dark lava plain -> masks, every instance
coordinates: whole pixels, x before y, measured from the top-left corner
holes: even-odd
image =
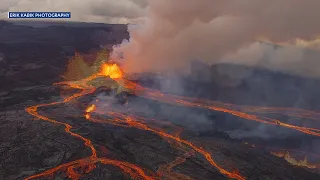
[[[128,37],[125,25],[92,24],[84,23],[47,23],[43,26],[39,23],[14,24],[0,20],[0,179],[7,180],[19,180],[31,175],[36,174],[61,164],[89,156],[90,152],[81,141],[65,133],[64,127],[36,119],[25,112],[24,107],[59,100],[60,89],[52,84],[61,80],[61,76],[68,60],[76,52],[87,54],[93,54],[103,46],[111,49],[112,45],[119,44],[123,39]],[[38,111],[61,122],[65,122],[75,127],[71,130],[91,140],[96,148],[100,157],[106,157],[129,162],[154,172],[162,165],[172,162],[175,158],[183,153],[171,147],[169,143],[157,135],[152,133],[132,128],[125,128],[87,122],[82,115],[85,108],[82,102],[89,102],[89,99],[98,94],[92,94],[69,104],[42,108]],[[182,133],[182,137],[204,147],[211,152],[214,160],[223,167],[229,170],[238,169],[240,173],[248,179],[275,180],[320,180],[320,175],[307,169],[292,166],[283,159],[273,156],[269,152],[244,145],[241,140],[232,138],[223,131],[237,128],[231,125],[230,117],[220,113],[211,112],[206,115],[212,122],[212,127],[201,132],[191,128]],[[194,88],[186,87],[189,91],[184,94],[201,96],[208,98],[247,104],[259,101],[259,97],[264,98],[272,94],[259,95],[261,86],[248,80],[243,84],[236,87],[221,87],[218,83],[199,82],[194,78]],[[198,180],[210,180],[229,179],[222,175],[201,156],[197,154],[187,159],[185,163],[176,166],[172,170]],[[123,174],[121,170],[113,166],[97,164],[97,168],[92,172],[81,177],[82,180],[119,179],[130,179],[128,175]],[[304,94],[307,100],[314,100],[310,103],[318,104],[317,100],[312,98],[312,93],[319,92],[312,84],[317,84],[318,80],[309,80],[307,85],[305,80],[301,80],[305,85],[300,94]],[[268,78],[275,76],[280,77],[277,82],[271,80],[266,83],[280,83],[281,79],[287,81],[290,76],[269,72]],[[287,101],[282,101],[288,105],[292,105],[290,96],[283,87],[280,93],[286,94]],[[67,179],[65,173],[59,172],[50,179]],[[259,77],[264,78],[264,70],[254,70],[255,73],[261,73]],[[220,123],[222,118],[228,118],[228,124]],[[215,72],[215,67],[208,67],[211,71]],[[306,96],[308,87],[313,87]],[[269,140],[263,142],[272,144],[272,139]],[[287,140],[278,140],[279,145]],[[133,95],[132,99],[140,99]],[[244,68],[233,66],[229,68]],[[236,92],[238,98],[233,98]],[[275,93],[273,96],[282,96]],[[215,97],[211,95],[214,90]],[[251,94],[251,99],[246,98]],[[247,89],[253,92],[248,93]],[[191,86],[189,82],[186,86]]]

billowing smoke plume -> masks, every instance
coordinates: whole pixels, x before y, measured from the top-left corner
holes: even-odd
[[[183,67],[191,61],[196,60],[200,60],[209,64],[213,64],[220,60],[230,60],[230,56],[234,63],[242,63],[249,60],[244,59],[234,58],[237,54],[246,51],[247,59],[251,59],[260,54],[268,53],[269,48],[262,44],[251,44],[262,39],[277,43],[280,42],[295,43],[297,39],[308,41],[315,40],[320,33],[320,22],[318,18],[320,15],[319,9],[320,5],[320,0],[271,0],[267,1],[261,0],[163,0],[149,0],[148,5],[147,20],[142,24],[134,25],[129,28],[131,38],[128,42],[124,42],[120,47],[116,48],[116,53],[122,52],[125,60],[125,67],[127,71],[135,72],[148,71],[158,71]],[[297,61],[301,61],[299,49],[290,47],[283,52],[276,51],[276,63],[271,66],[276,66],[285,62]],[[255,52],[248,52],[253,49]]]
[[[266,40],[276,43],[287,43],[315,49],[320,49],[319,31],[320,21],[316,18],[320,17],[320,0],[271,0],[267,1],[261,0],[84,0],[80,1],[76,0],[4,0],[0,5],[0,19],[7,19],[7,11],[72,11],[71,21],[115,23],[129,23],[138,24],[129,27],[131,37],[129,42],[122,44],[118,50],[124,53],[126,61],[126,70],[132,72],[165,70],[183,67],[193,60],[200,60],[210,64],[221,62],[229,62],[243,64],[264,66],[275,69],[287,71],[302,75],[315,76],[320,76],[320,72],[315,68],[320,66],[319,55],[311,56],[305,54],[295,47],[283,48],[275,52],[270,50],[270,46],[254,43],[258,40]]]

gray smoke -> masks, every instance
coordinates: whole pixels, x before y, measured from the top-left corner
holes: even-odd
[[[289,47],[278,51],[268,51],[268,47],[260,44],[252,44],[261,39],[266,39],[275,43],[285,42],[289,43],[295,43],[297,38],[309,41],[316,39],[320,31],[320,20],[318,22],[320,1],[316,0],[300,1],[302,0],[272,0],[268,1],[256,0],[200,0],[164,0],[160,1],[154,0],[148,0],[148,6],[147,19],[141,24],[129,27],[130,39],[114,50],[124,54],[126,72],[161,71],[171,69],[185,68],[193,60],[200,60],[209,64],[213,64],[223,60],[229,60],[232,55],[232,63],[239,63],[256,64],[261,61],[256,56],[268,53],[269,59],[266,66],[295,73],[297,70],[299,74],[309,73],[308,71],[318,65],[318,61],[305,59],[301,54],[301,50],[296,48]],[[306,66],[303,70],[299,70],[300,64]],[[292,64],[290,68],[282,64]],[[240,52],[246,51],[245,56]],[[313,74],[319,75],[318,71]]]

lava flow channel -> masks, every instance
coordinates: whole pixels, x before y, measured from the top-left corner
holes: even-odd
[[[221,105],[221,103],[217,103],[213,105],[209,103],[205,103],[198,99],[189,98],[171,95],[166,95],[158,91],[145,88],[137,84],[122,78],[122,71],[115,63],[110,66],[107,64],[102,64],[102,71],[99,72],[79,81],[74,82],[66,81],[67,82],[57,83],[61,85],[66,85],[73,88],[81,89],[85,91],[89,89],[86,83],[97,78],[107,76],[115,79],[118,83],[128,89],[134,91],[139,95],[151,99],[172,104],[191,107],[204,108],[227,113],[243,118],[263,123],[276,125],[294,129],[301,132],[317,136],[320,136],[320,130],[315,128],[309,128],[291,125],[281,122],[278,120],[245,113],[241,112],[241,108],[228,105]],[[81,159],[70,163],[64,164],[40,174],[29,177],[29,179],[48,175],[62,169],[67,169],[69,171],[69,176],[76,178],[80,176],[72,169],[82,166],[83,163],[87,165],[93,169],[94,163],[98,162],[115,165],[124,170],[133,176],[132,168],[138,176],[147,179],[152,178],[148,176],[139,168],[133,165],[122,162],[117,163],[113,160],[107,160],[95,157],[96,151],[90,140],[87,139],[77,134],[71,132],[72,127],[68,124],[59,122],[41,115],[36,110],[41,107],[59,104],[57,101],[56,103],[46,104],[30,107],[26,109],[28,113],[36,117],[49,122],[57,124],[64,125],[67,133],[83,140],[86,146],[90,147],[92,152],[92,157]],[[172,135],[149,127],[130,117],[123,116],[122,119],[126,119],[126,123],[122,123],[120,119],[114,121],[114,125],[129,126],[149,131],[157,134],[165,138],[170,139],[188,146],[204,156],[210,164],[217,168],[221,173],[231,178],[240,179],[246,179],[236,172],[229,172],[218,165],[212,159],[211,154],[201,148],[197,147],[189,141],[183,140],[177,136]],[[87,93],[82,93],[73,95],[65,99],[64,103],[81,96]],[[86,113],[86,118],[89,119],[90,115]],[[95,122],[101,122],[101,120],[91,120]]]
[[[129,116],[116,112],[107,111],[108,115],[113,117],[113,119],[105,120],[98,120],[91,117],[90,113],[93,112],[95,105],[92,105],[86,108],[91,110],[89,112],[87,111],[86,118],[90,121],[116,125],[119,121],[123,120],[129,127],[131,127],[151,132],[155,133],[164,138],[172,140],[187,146],[191,148],[205,157],[208,162],[214,167],[222,174],[230,178],[236,179],[239,180],[245,180],[245,177],[240,175],[237,171],[231,172],[228,171],[223,168],[216,163],[213,159],[210,153],[203,149],[198,147],[189,141],[181,139],[180,137],[172,135],[160,130],[151,128],[145,124],[141,123],[137,117]],[[113,123],[112,120],[114,119],[118,119],[117,123]]]
[[[142,179],[151,180],[156,179],[156,177],[152,177],[146,174],[143,169],[133,164],[126,162],[119,161],[106,158],[97,157],[97,151],[94,146],[90,140],[82,136],[71,131],[73,127],[69,124],[52,119],[46,116],[42,115],[38,113],[38,109],[43,107],[47,107],[64,103],[67,103],[75,99],[80,97],[91,93],[95,91],[95,87],[90,87],[86,85],[86,82],[93,79],[98,76],[92,76],[80,82],[68,82],[60,83],[68,86],[74,88],[79,89],[82,91],[65,98],[62,102],[54,102],[46,104],[41,104],[33,106],[26,108],[26,112],[35,117],[36,118],[55,124],[59,125],[63,125],[65,128],[65,132],[76,138],[80,139],[84,142],[85,146],[91,150],[91,156],[60,165],[51,169],[45,171],[41,173],[27,177],[25,180],[29,180],[37,178],[51,176],[60,171],[66,171],[68,177],[74,180],[78,179],[83,175],[75,171],[80,168],[85,169],[84,173],[89,173],[94,170],[98,162],[102,164],[115,166],[121,169],[135,179]]]
[[[176,166],[183,163],[190,157],[194,155],[194,150],[190,150],[185,147],[184,145],[179,142],[176,141],[169,138],[163,138],[166,139],[171,146],[176,149],[184,152],[183,156],[178,156],[174,161],[170,162],[167,164],[162,165],[158,168],[157,173],[159,177],[163,177],[169,180],[193,180],[193,178],[183,174],[175,172],[171,169]],[[128,125],[125,121],[124,121],[117,117],[113,117],[112,120],[103,120],[95,118],[92,118],[90,114],[93,112],[101,114],[104,114],[104,112],[99,112],[96,110],[96,106],[97,105],[93,104],[89,106],[88,106],[85,111],[85,118],[89,121],[96,123],[102,123],[117,126],[124,127],[128,128],[133,126]],[[176,126],[169,122],[165,123],[162,123],[163,124],[169,125],[171,127],[175,129],[175,137],[179,137],[181,132],[183,131],[183,128]],[[161,124],[161,122],[162,121],[157,121],[156,119],[151,119],[153,120],[152,122],[157,124]]]
[[[203,108],[230,114],[244,119],[251,120],[262,123],[267,124],[280,126],[295,130],[307,134],[316,136],[320,136],[320,129],[314,128],[303,127],[289,124],[279,121],[281,120],[250,114],[241,111],[241,106],[235,106],[237,105],[232,106],[229,104],[225,105],[219,102],[197,99],[198,98],[191,98],[179,96],[174,95],[164,94],[159,91],[143,87],[131,81],[125,80],[124,86],[129,89],[135,90],[137,95],[154,100],[171,104],[190,107]],[[308,116],[311,114],[309,110]],[[302,113],[299,115],[304,117]]]

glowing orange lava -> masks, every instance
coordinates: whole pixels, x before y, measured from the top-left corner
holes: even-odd
[[[97,77],[104,76],[109,76],[112,78],[118,78],[122,76],[117,69],[115,65],[111,65],[109,69],[108,69],[108,65],[105,64],[104,68],[102,68],[103,73],[99,74],[95,74],[83,79],[79,81],[67,81],[56,84],[60,85],[64,85],[71,88],[80,89],[81,91],[65,98],[62,102],[54,102],[46,104],[41,104],[33,106],[26,108],[26,112],[35,117],[42,120],[52,123],[65,126],[65,132],[69,134],[74,137],[78,138],[84,142],[85,146],[91,150],[91,156],[86,158],[81,159],[66,163],[45,171],[41,173],[27,177],[25,180],[29,180],[42,177],[46,177],[51,176],[59,171],[65,171],[67,175],[70,179],[76,180],[80,178],[83,173],[89,173],[96,168],[96,163],[107,164],[115,166],[123,170],[127,174],[129,174],[132,178],[137,179],[143,179],[150,180],[157,179],[156,177],[152,177],[146,174],[143,169],[133,164],[126,162],[119,161],[106,158],[101,158],[97,157],[97,151],[96,149],[90,140],[78,134],[71,131],[73,127],[66,123],[55,120],[43,115],[39,114],[38,111],[39,108],[51,106],[69,102],[75,99],[80,97],[94,92],[95,88],[86,84]],[[86,117],[89,118],[89,113],[94,110],[95,106],[93,105],[86,109]],[[76,170],[80,168],[85,169],[82,173],[76,171]],[[105,68],[108,70],[103,69]]]
[[[72,126],[66,123],[58,121],[43,115],[38,112],[39,108],[51,106],[69,102],[75,99],[94,92],[97,87],[89,83],[98,78],[104,78],[109,77],[129,90],[132,90],[137,95],[154,100],[176,105],[199,108],[203,108],[227,113],[239,117],[257,122],[289,128],[308,134],[316,136],[320,136],[320,130],[316,128],[303,127],[284,123],[279,120],[247,113],[279,113],[312,119],[318,119],[314,117],[320,117],[320,113],[310,111],[291,108],[277,108],[241,106],[202,99],[178,96],[174,95],[164,94],[159,91],[143,87],[138,84],[124,78],[124,74],[120,67],[115,63],[101,61],[95,63],[94,67],[89,67],[80,57],[76,57],[76,61],[68,66],[71,72],[66,75],[70,80],[55,84],[77,89],[81,91],[65,98],[63,101],[37,105],[26,108],[26,111],[31,115],[39,119],[52,123],[64,126],[65,132],[76,138],[82,140],[87,148],[91,150],[91,156],[63,164],[38,174],[26,178],[26,180],[53,175],[59,171],[65,171],[68,177],[72,179],[79,179],[85,173],[90,173],[95,168],[97,163],[113,165],[121,169],[133,178],[150,180],[159,178],[156,176],[148,176],[143,169],[127,162],[118,161],[106,158],[101,158],[97,156],[97,151],[93,143],[88,139],[76,133],[72,133]],[[92,113],[96,111],[96,104],[91,104],[85,111],[84,116],[86,120],[96,123],[105,123],[117,126],[126,127],[131,127],[151,132],[157,134],[168,141],[174,147],[185,152],[184,156],[177,157],[175,160],[165,166],[159,168],[160,173],[167,172],[171,177],[178,179],[192,179],[182,174],[172,172],[172,167],[182,163],[195,152],[200,154],[214,167],[219,170],[221,174],[233,179],[244,180],[244,176],[240,175],[237,171],[231,172],[216,163],[213,159],[211,153],[189,141],[183,139],[179,137],[179,132],[173,135],[166,132],[159,128],[154,128],[144,123],[142,118],[127,115],[111,111],[100,113],[107,114],[113,118],[108,120],[92,117]],[[296,163],[305,165],[306,161]],[[286,158],[293,162],[292,158],[289,156]],[[70,81],[73,77],[77,80]],[[79,172],[79,168],[85,170]],[[79,70],[73,67],[78,66]]]
[[[176,179],[183,180],[192,180],[194,179],[190,177],[180,173],[175,172],[172,170],[173,168],[174,167],[185,162],[187,159],[193,155],[193,153],[186,153],[182,156],[179,156],[173,161],[168,164],[161,165],[157,171],[160,176],[170,180],[178,180]]]
[[[125,173],[129,174],[134,178],[138,179],[142,178],[148,180],[156,179],[147,175],[146,175],[144,171],[140,168],[135,165],[125,162],[104,158],[97,158],[97,151],[94,146],[90,140],[82,136],[71,131],[72,126],[66,123],[60,122],[55,120],[39,114],[37,111],[39,108],[44,107],[56,105],[68,102],[76,98],[94,92],[93,88],[88,90],[84,90],[78,93],[74,94],[69,97],[65,98],[63,102],[55,102],[46,104],[42,104],[26,108],[26,111],[37,118],[56,124],[65,126],[65,132],[77,138],[81,139],[84,143],[91,151],[92,155],[89,157],[63,164],[56,167],[48,170],[39,174],[33,175],[24,179],[27,180],[33,179],[41,177],[50,176],[57,172],[57,171],[64,170],[66,171],[69,178],[74,179],[78,179],[82,176],[79,173],[75,172],[75,169],[81,167],[87,167],[85,173],[89,173],[96,167],[95,163],[99,162],[103,164],[108,164],[113,165],[122,169]],[[87,110],[89,112],[94,110],[94,106],[90,106]]]
[[[85,111],[87,113],[89,113],[95,110],[96,106],[93,104],[89,106]]]
[[[226,170],[217,164],[213,159],[210,153],[205,150],[202,148],[198,147],[192,143],[186,140],[181,139],[177,136],[172,135],[158,129],[154,129],[150,127],[145,124],[141,123],[141,121],[135,117],[131,116],[127,116],[123,114],[116,112],[110,112],[109,110],[108,115],[115,117],[117,119],[122,119],[128,126],[143,130],[152,132],[157,134],[164,138],[172,140],[187,146],[191,148],[195,151],[201,154],[205,158],[206,158],[209,163],[220,171],[220,173],[221,173],[230,178],[232,178],[240,180],[244,180],[245,178],[235,171],[234,172],[230,172]],[[108,124],[113,120],[105,120],[107,121],[100,120],[100,122],[103,122]]]
[[[316,136],[320,136],[320,129],[297,126],[282,122],[279,120],[271,118],[246,113],[241,111],[242,106],[240,106],[229,104],[225,104],[218,102],[193,98],[178,96],[174,95],[164,94],[159,91],[143,87],[133,82],[125,80],[125,84],[126,88],[134,90],[138,92],[136,94],[144,97],[158,101],[164,102],[170,104],[199,108],[203,108],[212,110],[226,113],[245,119],[255,121],[266,124],[275,125],[280,126],[299,131],[303,133],[312,135]],[[307,118],[311,115],[311,111],[303,111],[304,112],[308,112],[306,116],[304,113],[296,114],[298,116]]]
[[[118,65],[114,63],[106,63],[102,65],[101,70],[99,74],[100,75],[104,76],[108,76],[113,79],[119,79],[123,77],[123,73],[122,71]]]

